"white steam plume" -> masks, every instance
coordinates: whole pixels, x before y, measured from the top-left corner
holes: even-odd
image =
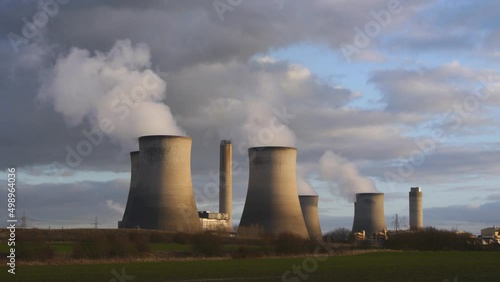
[[[247,118],[241,129],[243,136],[246,136],[250,147],[259,146],[289,146],[294,147],[296,142],[296,137],[292,130],[283,123],[275,114],[270,104],[263,101],[247,101],[246,104]]]
[[[296,177],[298,193],[300,195],[317,195],[317,194],[314,190],[310,184],[306,179],[307,174],[307,170],[302,166],[298,164],[297,165],[297,177]]]
[[[355,164],[331,151],[326,151],[321,157],[319,161],[320,167],[320,174],[321,178],[329,182],[330,186],[330,189],[340,196],[345,198],[354,203],[356,193],[361,193],[378,192],[372,180],[361,176]]]
[[[143,44],[132,45],[130,40],[119,40],[108,53],[96,52],[92,54],[87,50],[76,48],[72,48],[66,56],[60,56],[49,76],[42,85],[38,97],[43,101],[52,101],[55,111],[63,115],[69,126],[76,126],[82,124],[85,120],[89,122],[93,132],[99,130],[107,135],[112,142],[120,144],[124,150],[132,150],[136,149],[138,137],[144,135],[185,135],[184,131],[178,127],[172,115],[169,107],[162,102],[166,97],[166,83],[156,74],[151,70],[150,53],[147,45]]]
[[[110,209],[117,213],[118,214],[123,214],[125,210],[125,208],[118,203],[116,203],[112,200],[106,200],[106,206]]]

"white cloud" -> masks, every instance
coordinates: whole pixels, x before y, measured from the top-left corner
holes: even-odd
[[[106,204],[108,208],[114,211],[120,215],[123,215],[125,210],[125,207],[121,206],[119,203],[115,203],[113,200],[106,200]]]

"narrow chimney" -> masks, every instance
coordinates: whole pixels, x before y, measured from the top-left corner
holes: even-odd
[[[220,163],[219,186],[219,213],[228,213],[227,225],[230,232],[232,229],[232,145],[230,140],[222,140],[220,144]]]

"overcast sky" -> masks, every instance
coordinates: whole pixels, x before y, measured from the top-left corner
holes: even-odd
[[[3,99],[0,105],[0,170],[17,167],[18,212],[26,211],[29,226],[46,227],[90,227],[96,215],[102,227],[115,227],[121,218],[128,194],[130,171],[129,151],[137,150],[137,136],[151,134],[180,134],[192,137],[192,177],[199,210],[218,211],[218,195],[209,187],[217,181],[219,141],[223,139],[232,139],[234,160],[239,169],[233,175],[233,225],[239,224],[248,182],[247,147],[273,145],[297,147],[299,193],[311,193],[310,187],[319,195],[320,220],[324,232],[340,227],[352,228],[353,193],[377,190],[385,193],[385,213],[389,229],[394,214],[408,217],[408,190],[413,186],[423,187],[424,225],[479,233],[480,228],[500,224],[500,135],[498,131],[500,120],[500,1],[371,0],[349,1],[344,0],[136,1],[4,1],[0,3],[0,87]],[[6,204],[6,187],[1,184],[2,202]],[[2,223],[6,213],[1,211]]]

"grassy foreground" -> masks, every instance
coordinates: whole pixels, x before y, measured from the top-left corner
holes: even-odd
[[[0,281],[164,281],[181,281],[185,280],[200,281],[218,281],[217,279],[225,279],[219,281],[303,281],[299,276],[293,274],[293,266],[300,266],[302,278],[308,281],[436,281],[500,281],[500,253],[496,252],[380,252],[351,256],[321,257],[322,261],[316,261],[312,256],[307,259],[301,258],[216,260],[181,261],[136,263],[39,266],[21,266],[16,269],[16,275],[8,274],[5,266],[0,267]],[[282,275],[288,270],[292,272],[287,276]]]

